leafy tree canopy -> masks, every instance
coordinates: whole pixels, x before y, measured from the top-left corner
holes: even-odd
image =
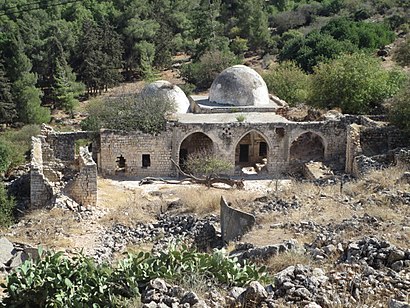
[[[358,114],[375,113],[379,110],[384,99],[391,97],[398,92],[406,79],[404,74],[398,71],[388,71],[382,68],[380,62],[376,59],[368,55],[360,53],[349,55],[343,55],[336,59],[328,63],[322,63],[318,65],[312,77],[312,89],[310,99],[311,104],[319,107],[328,108],[340,107],[343,112]]]

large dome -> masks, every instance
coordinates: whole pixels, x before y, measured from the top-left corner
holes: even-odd
[[[181,88],[167,81],[163,80],[159,80],[149,84],[143,88],[140,95],[144,98],[152,98],[161,100],[165,100],[172,104],[175,108],[176,113],[186,113],[189,109],[190,103],[187,97]]]
[[[209,101],[217,104],[239,106],[266,106],[270,103],[268,90],[266,84],[261,76],[255,70],[243,65],[236,65],[226,69],[217,76],[211,86],[209,94]]]

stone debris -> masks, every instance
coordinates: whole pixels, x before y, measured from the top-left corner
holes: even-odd
[[[304,164],[303,163],[303,168],[302,170],[305,177],[310,180],[321,180],[330,178],[334,176],[334,175],[331,169],[323,164],[323,162],[319,162],[311,161]]]
[[[222,247],[222,242],[219,235],[214,226],[219,222],[215,215],[211,215],[202,219],[198,219],[195,215],[184,215],[172,216],[165,214],[158,215],[158,221],[154,223],[138,223],[132,227],[119,224],[114,225],[111,229],[102,233],[101,238],[102,246],[96,248],[94,257],[100,261],[105,260],[109,260],[114,252],[122,251],[128,244],[138,244],[150,242],[154,243],[153,251],[167,249],[170,245],[180,241],[190,242],[201,250],[208,248]]]
[[[258,261],[265,260],[278,254],[281,253],[296,249],[297,242],[293,240],[289,240],[281,244],[271,245],[260,247],[256,247],[250,243],[240,243],[236,245],[234,250],[230,254],[231,257],[236,257],[240,263],[245,260]]]
[[[8,271],[21,265],[25,261],[29,259],[34,259],[38,258],[38,250],[28,245],[18,243],[14,243],[10,242],[7,238],[3,237],[0,240],[0,269]]]
[[[300,208],[301,204],[296,196],[293,197],[292,201],[287,201],[274,195],[268,197],[266,196],[255,199],[252,205],[254,209],[255,214],[259,213],[261,214],[273,212],[278,212],[287,213],[291,210],[295,210]]]

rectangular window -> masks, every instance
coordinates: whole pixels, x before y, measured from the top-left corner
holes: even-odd
[[[266,157],[267,155],[267,143],[265,142],[260,142],[259,147],[259,156]]]
[[[150,167],[151,165],[150,155],[148,154],[143,154],[142,157],[142,167],[145,168]]]

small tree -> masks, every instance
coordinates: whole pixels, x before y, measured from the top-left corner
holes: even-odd
[[[307,74],[298,66],[293,62],[286,61],[270,69],[263,77],[270,92],[285,100],[288,103],[293,106],[299,103],[303,103],[307,100],[309,89],[309,79]]]
[[[9,196],[3,184],[4,183],[0,183],[0,226],[2,227],[6,227],[10,226],[13,222],[14,220],[13,211],[15,206],[15,202],[14,198]]]
[[[209,150],[203,149],[189,154],[185,162],[185,169],[190,173],[194,175],[203,176],[209,179],[233,168],[233,166],[230,162],[223,159]]]
[[[388,71],[381,67],[380,63],[377,59],[362,53],[350,55],[344,55],[328,63],[322,63],[316,68],[312,78],[311,96],[309,100],[312,105],[324,108],[329,108],[340,107],[344,112],[357,114],[374,113],[381,105],[384,99],[390,98],[397,93],[405,80],[404,74],[398,71]]]
[[[394,60],[402,66],[410,66],[410,35],[407,35],[407,37],[397,48],[394,54]]]
[[[392,107],[389,114],[391,122],[400,128],[404,130],[410,135],[410,80],[408,80],[406,84],[398,94],[393,97],[392,102]]]
[[[183,65],[181,71],[181,75],[186,82],[194,84],[200,89],[205,89],[210,87],[213,81],[218,74],[225,69],[239,62],[233,53],[229,51],[223,51],[215,50],[213,51],[209,51],[200,57],[199,61],[192,63]]]

